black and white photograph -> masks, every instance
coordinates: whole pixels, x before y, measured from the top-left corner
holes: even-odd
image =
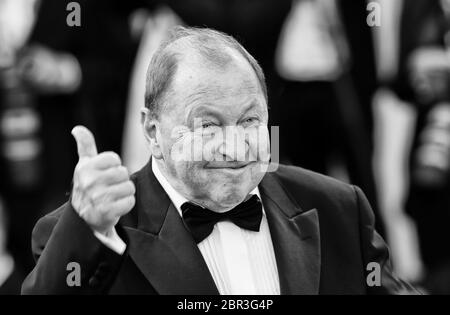
[[[175,297],[163,308],[172,311],[269,311],[287,302],[278,295],[450,295],[450,27],[450,0],[0,0],[0,295],[170,295]]]

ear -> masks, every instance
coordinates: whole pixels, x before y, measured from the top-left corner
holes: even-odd
[[[141,108],[141,123],[143,130],[144,135],[150,146],[150,149],[153,157],[157,159],[162,159],[162,152],[160,143],[159,138],[160,140],[159,133],[159,124],[157,120],[150,113],[149,108]]]

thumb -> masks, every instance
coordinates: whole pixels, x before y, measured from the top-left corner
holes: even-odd
[[[78,155],[80,159],[84,157],[93,157],[97,155],[97,149],[94,137],[90,130],[83,126],[77,126],[72,129],[72,134],[77,144]]]

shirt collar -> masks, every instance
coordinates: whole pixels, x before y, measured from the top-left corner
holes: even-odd
[[[152,157],[152,170],[156,178],[163,188],[176,208],[180,215],[182,215],[181,206],[186,202],[190,202],[186,198],[173,188],[173,187],[162,173],[156,161]],[[255,187],[250,194],[253,195],[255,194],[261,199],[260,193],[258,187]]]

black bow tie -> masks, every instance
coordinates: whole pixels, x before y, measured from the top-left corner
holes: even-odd
[[[259,230],[262,217],[262,205],[258,195],[254,195],[250,198],[229,211],[222,213],[218,213],[204,208],[189,202],[185,202],[181,207],[183,218],[186,225],[192,234],[196,242],[199,243],[211,234],[215,224],[221,221],[229,220],[241,228],[258,232]]]

